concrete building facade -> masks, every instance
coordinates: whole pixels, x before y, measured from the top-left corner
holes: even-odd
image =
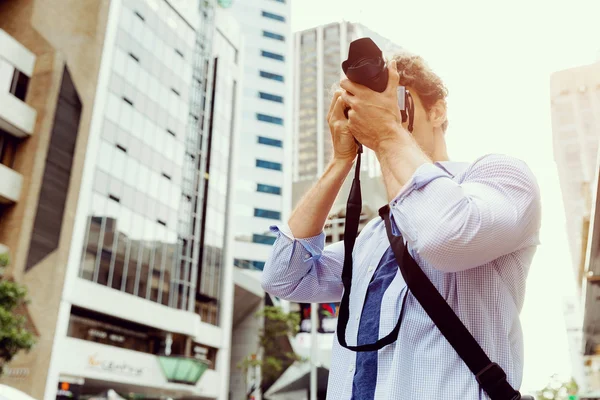
[[[22,176],[20,197],[6,189],[7,199],[15,204],[2,208],[0,241],[9,249],[13,262],[9,273],[29,286],[33,300],[28,310],[40,336],[34,352],[18,356],[9,367],[17,371],[28,371],[17,378],[9,375],[3,379],[37,398],[52,399],[70,394],[134,393],[154,397],[228,398],[231,332],[234,285],[230,210],[233,195],[235,145],[239,124],[243,59],[242,36],[232,16],[213,1],[147,0],[99,0],[92,3],[40,1],[9,2],[0,5],[0,26],[8,35],[0,34],[3,45],[11,35],[25,50],[0,57],[0,83],[12,70],[10,90],[21,95],[23,81],[29,78],[25,102],[7,101],[21,113],[13,113],[7,131],[31,136],[19,144],[9,168]]]

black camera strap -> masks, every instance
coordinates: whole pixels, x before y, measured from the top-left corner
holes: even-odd
[[[426,275],[413,259],[401,236],[395,236],[392,232],[389,206],[387,205],[379,209],[379,215],[384,220],[388,238],[403,277],[412,294],[417,300],[450,344],[455,350],[475,376],[477,381],[492,400],[514,400],[521,399],[520,393],[512,388],[506,379],[506,374],[498,364],[491,361],[479,344]]]

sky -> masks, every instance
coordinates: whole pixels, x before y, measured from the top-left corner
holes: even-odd
[[[571,376],[571,363],[562,309],[565,297],[575,296],[575,284],[565,228],[565,216],[553,154],[549,92],[550,76],[553,72],[595,62],[600,54],[600,1],[510,0],[498,1],[476,0],[371,0],[367,1],[339,0],[292,0],[292,30],[296,31],[331,22],[344,20],[361,23],[405,48],[424,57],[449,88],[448,107],[449,125],[447,139],[450,159],[457,161],[472,161],[488,152],[508,154],[525,160],[536,176],[542,193],[543,214],[540,246],[530,270],[524,309],[521,314],[525,342],[524,392],[541,389],[555,373],[565,377]]]

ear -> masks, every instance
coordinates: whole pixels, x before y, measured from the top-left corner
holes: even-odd
[[[444,100],[440,99],[434,104],[429,112],[429,117],[434,127],[438,128],[442,126],[442,125],[446,119],[446,104]]]

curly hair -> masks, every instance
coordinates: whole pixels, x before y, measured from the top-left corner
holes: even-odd
[[[446,104],[446,98],[448,94],[448,90],[440,77],[433,72],[422,57],[406,52],[396,54],[391,58],[397,62],[397,69],[400,75],[399,82],[400,85],[410,87],[417,92],[426,111],[429,111],[440,99]],[[447,118],[442,125],[442,129],[445,133],[448,125]]]

